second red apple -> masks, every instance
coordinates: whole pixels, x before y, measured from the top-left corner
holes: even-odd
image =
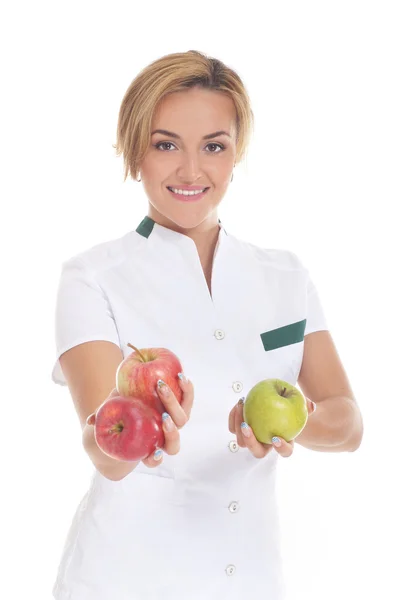
[[[158,447],[162,448],[164,444],[164,436],[161,415],[151,407],[147,405],[137,398],[131,397],[126,398],[116,394],[111,396],[99,407],[95,414],[94,423],[94,430],[96,442],[100,449],[107,455],[118,460],[127,461],[138,461],[146,458]]]

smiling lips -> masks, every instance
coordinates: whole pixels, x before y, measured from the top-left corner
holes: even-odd
[[[201,199],[205,194],[209,188],[196,188],[196,187],[183,190],[184,189],[174,188],[168,186],[169,191],[178,199],[185,201],[195,201]]]

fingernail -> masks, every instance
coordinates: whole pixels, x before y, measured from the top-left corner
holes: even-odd
[[[163,414],[162,412],[162,420],[166,431],[172,431],[174,428],[174,424],[168,413],[164,412]]]
[[[185,373],[178,373],[178,377],[183,383],[187,383],[188,382],[188,378],[183,374]]]
[[[276,447],[280,447],[281,443],[281,440],[277,437],[276,436],[272,438],[272,442]]]
[[[156,460],[156,461],[160,460],[163,454],[163,451],[161,449],[157,449],[154,454],[154,460]]]
[[[238,403],[239,405],[243,405],[245,400],[245,397],[243,397],[239,399]]]
[[[157,383],[157,386],[160,392],[164,395],[168,394],[169,391],[167,386],[165,382],[163,380],[159,379]]]
[[[246,437],[250,437],[251,433],[250,428],[247,424],[246,422],[242,422],[241,425],[241,430],[242,432]]]
[[[312,415],[316,410],[316,403],[313,401],[312,400],[313,410]]]

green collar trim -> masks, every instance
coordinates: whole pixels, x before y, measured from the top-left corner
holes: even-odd
[[[148,239],[151,234],[156,223],[153,219],[147,216],[145,216],[145,217],[140,223],[136,229],[136,232],[142,236]],[[222,225],[220,219],[218,221],[225,234],[228,235],[226,231]]]

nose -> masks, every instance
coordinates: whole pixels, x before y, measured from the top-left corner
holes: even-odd
[[[200,174],[200,165],[198,156],[192,152],[185,152],[182,156],[179,166],[177,170],[178,177],[189,184],[191,184],[196,181]]]

